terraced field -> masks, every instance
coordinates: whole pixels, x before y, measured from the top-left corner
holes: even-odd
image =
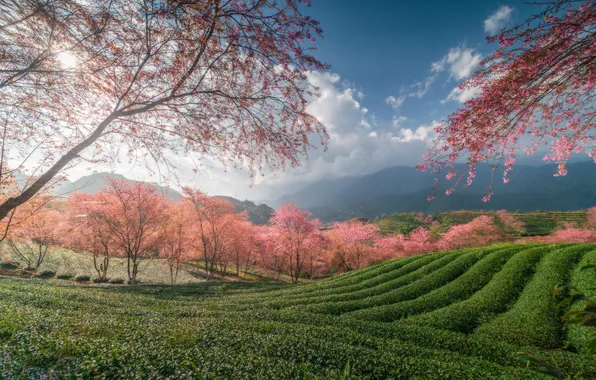
[[[553,245],[523,244],[435,253],[386,262],[315,283],[295,286],[246,283],[208,283],[178,286],[75,286],[63,283],[0,277],[0,378],[329,378],[506,379],[546,378],[533,366],[516,359],[516,352],[529,352],[563,369],[569,378],[588,378],[596,375],[596,363],[590,354],[565,350],[566,345],[585,343],[589,337],[584,329],[572,328],[568,331],[559,321],[563,311],[551,294],[554,284],[569,279],[581,289],[589,288],[594,279],[577,270],[579,266],[596,260],[596,245]]]

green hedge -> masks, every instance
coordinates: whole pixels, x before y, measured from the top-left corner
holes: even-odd
[[[325,290],[319,291],[308,296],[296,297],[288,296],[284,297],[280,300],[271,301],[266,303],[266,307],[279,308],[304,304],[311,304],[355,300],[385,293],[406,285],[425,276],[433,271],[437,270],[454,260],[462,254],[461,252],[448,252],[448,254],[434,254],[409,263],[391,272],[383,274],[361,282],[357,284]]]
[[[571,278],[571,285],[577,289],[582,294],[591,299],[596,299],[596,289],[595,284],[596,275],[594,269],[586,270],[580,270],[583,266],[596,263],[596,249],[586,254],[574,271]],[[589,343],[594,337],[594,331],[587,328],[579,324],[570,324],[566,326],[567,337],[566,344],[575,347],[583,354],[587,354],[587,348]],[[571,310],[578,310],[584,307],[586,301],[582,301],[572,306]]]
[[[388,322],[440,308],[469,297],[490,281],[494,274],[498,272],[507,261],[516,253],[528,247],[522,246],[514,246],[509,248],[496,251],[489,254],[478,262],[466,272],[458,278],[442,287],[421,296],[415,299],[394,304],[389,305],[385,305],[353,312],[347,315],[354,318],[375,321],[383,321]]]
[[[306,306],[302,307],[305,311],[326,314],[341,314],[356,310],[404,301],[415,298],[428,292],[444,285],[461,275],[473,265],[478,260],[487,253],[483,251],[472,251],[458,256],[455,260],[451,261],[449,256],[444,257],[408,275],[403,277],[404,281],[408,278],[405,286],[401,286],[382,294],[374,295],[358,300],[338,302],[330,302]]]
[[[561,309],[557,306],[561,299],[552,296],[554,285],[566,281],[573,267],[580,259],[582,255],[593,248],[591,245],[579,245],[573,247],[549,252],[541,261],[534,276],[524,289],[515,305],[507,312],[484,324],[477,329],[476,333],[484,333],[508,342],[521,345],[532,345],[547,348],[561,347],[562,337]]]
[[[551,246],[544,246],[523,251],[513,256],[485,287],[466,300],[458,302],[437,310],[407,318],[405,322],[421,324],[433,327],[466,332],[470,332],[479,324],[482,317],[487,315],[504,311],[510,304],[516,300],[527,282],[534,272],[538,261],[551,250]]]

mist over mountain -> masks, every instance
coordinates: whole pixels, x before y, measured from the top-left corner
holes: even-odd
[[[417,211],[428,213],[462,209],[477,210],[492,210],[505,209],[513,211],[556,210],[568,210],[583,209],[596,205],[596,165],[592,162],[573,162],[568,165],[568,174],[563,177],[554,177],[557,165],[517,165],[509,175],[510,181],[507,185],[502,181],[503,167],[497,168],[493,174],[490,165],[484,164],[478,166],[476,176],[471,186],[458,186],[456,192],[446,197],[445,190],[453,183],[445,181],[443,175],[434,201],[428,201],[427,197],[431,192],[434,181],[433,176],[428,173],[418,171],[411,167],[399,166],[388,168],[366,176],[324,180],[315,182],[295,193],[284,196],[270,203],[276,207],[285,202],[292,202],[305,209],[324,221],[345,220],[355,217],[373,218],[382,214]],[[486,189],[491,183],[494,194],[491,201],[484,203],[482,198]],[[465,171],[465,166],[457,166],[457,172]],[[461,183],[465,183],[465,177]]]

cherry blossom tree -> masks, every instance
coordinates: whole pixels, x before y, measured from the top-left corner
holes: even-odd
[[[20,193],[0,199],[0,219],[6,218],[12,210],[30,200],[68,166],[84,161],[93,163],[112,162],[121,154],[128,154],[131,160],[146,157],[148,168],[163,164],[175,174],[170,154],[206,156],[225,164],[240,163],[253,175],[269,167],[296,166],[311,146],[310,136],[315,133],[326,146],[327,134],[321,123],[307,112],[307,106],[316,94],[306,78],[306,72],[325,70],[326,66],[313,57],[314,42],[321,32],[318,22],[302,13],[307,0],[185,1],[140,0],[46,1],[0,2],[0,82],[12,83],[0,88],[0,120],[4,129],[4,140],[10,147],[7,158],[27,160],[38,174]],[[54,5],[39,10],[38,4]]]
[[[293,282],[297,284],[303,271],[307,257],[307,251],[310,247],[312,240],[312,235],[318,234],[321,223],[318,219],[309,220],[310,213],[302,210],[292,203],[286,203],[278,208],[274,213],[270,221],[270,231],[268,235],[272,242],[274,251],[280,253],[283,258]]]
[[[104,215],[98,210],[98,206],[103,206],[104,199],[104,195],[86,194],[74,194],[69,197],[66,207],[67,222],[65,228],[61,230],[63,243],[71,249],[82,251],[87,251],[92,254],[94,267],[98,275],[99,281],[106,281],[111,258],[119,253],[119,247],[116,240],[104,218]]]
[[[312,233],[305,242],[305,257],[304,272],[309,279],[314,279],[324,274],[329,271],[330,266],[324,259],[325,247],[327,246],[328,242],[324,235],[317,230]]]
[[[596,232],[586,229],[570,226],[566,226],[557,230],[553,234],[546,236],[539,236],[523,239],[522,242],[530,241],[548,243],[596,243]]]
[[[375,250],[377,251],[376,254],[377,259],[381,261],[388,260],[404,255],[404,246],[405,238],[403,234],[397,234],[395,235],[381,236],[375,240],[374,245]]]
[[[433,147],[418,168],[436,173],[436,182],[445,173],[447,180],[455,179],[453,185],[446,193],[453,191],[462,178],[467,177],[465,183],[470,184],[475,177],[477,163],[492,162],[493,171],[500,165],[504,165],[504,181],[508,182],[507,174],[513,168],[516,153],[523,148],[529,154],[536,152],[540,146],[550,146],[550,151],[543,160],[558,163],[557,176],[566,174],[566,162],[573,153],[587,152],[596,161],[596,142],[595,123],[596,66],[594,59],[596,48],[596,3],[567,0],[552,0],[542,3],[544,10],[520,25],[489,38],[489,42],[499,42],[499,48],[481,63],[481,68],[468,80],[458,88],[463,91],[472,91],[480,95],[469,100],[435,129],[438,136]],[[455,173],[455,162],[461,159],[468,163],[468,169],[463,173]],[[492,182],[488,187],[483,200],[488,201],[492,193]]]
[[[230,259],[235,267],[237,277],[245,277],[250,267],[255,265],[256,261],[256,256],[258,249],[258,241],[257,232],[245,213],[243,213],[240,218],[234,221],[234,224],[230,230],[228,238],[227,248],[229,252]]]
[[[497,210],[497,215],[503,224],[505,229],[515,232],[519,234],[526,232],[526,227],[525,223],[518,218],[513,215],[505,210]]]
[[[123,252],[127,260],[128,284],[135,284],[137,280],[139,265],[142,260],[157,252],[158,239],[165,206],[163,197],[157,195],[155,188],[149,185],[137,183],[131,186],[126,182],[108,178],[108,187],[97,194],[96,202],[87,204],[89,211],[98,222],[103,224],[112,237],[119,250]]]
[[[481,247],[496,243],[502,239],[502,231],[495,225],[493,217],[482,215],[475,218],[470,222],[466,224],[452,226],[442,237],[438,244],[440,248],[445,250],[450,249],[457,249],[469,247]]]
[[[172,284],[176,283],[178,276],[181,264],[198,256],[192,246],[193,235],[192,221],[193,223],[193,205],[185,199],[178,202],[167,202],[163,218],[160,221],[160,228],[157,246],[160,256],[165,259],[170,273],[170,280]]]
[[[274,239],[278,234],[269,226],[255,226],[257,233],[256,238],[257,238],[258,260],[258,265],[262,268],[268,271],[270,277],[276,281],[280,280],[282,274],[287,266],[285,258],[282,251],[278,247]]]
[[[587,214],[586,225],[588,228],[595,229],[596,231],[596,207],[591,207],[593,208],[588,209]]]
[[[224,266],[227,266],[227,239],[232,232],[239,215],[235,213],[234,206],[226,200],[210,196],[197,190],[185,186],[184,191],[188,197],[193,206],[194,218],[192,222],[195,224],[196,236],[192,244],[201,254],[209,277],[213,277],[218,269],[222,276],[226,274]]]
[[[61,216],[58,211],[48,208],[37,210],[32,202],[19,211],[20,215],[23,219],[15,224],[11,233],[6,241],[8,246],[18,261],[26,265],[26,267],[33,270],[37,270],[45,260],[49,247],[56,243],[56,227],[60,222]]]
[[[332,256],[331,260],[335,268],[339,271],[348,271],[361,268],[363,266],[375,261],[373,245],[380,232],[379,227],[370,223],[356,220],[339,223],[334,223],[331,228],[327,233],[328,238],[332,241]]]

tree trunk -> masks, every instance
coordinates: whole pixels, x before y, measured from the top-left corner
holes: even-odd
[[[4,219],[12,210],[28,201],[44,187],[49,183],[51,179],[63,169],[68,163],[74,159],[86,148],[95,142],[103,133],[109,124],[120,115],[113,113],[103,120],[89,136],[72,148],[66,153],[53,165],[34,182],[18,196],[9,198],[0,204],[0,220]]]

